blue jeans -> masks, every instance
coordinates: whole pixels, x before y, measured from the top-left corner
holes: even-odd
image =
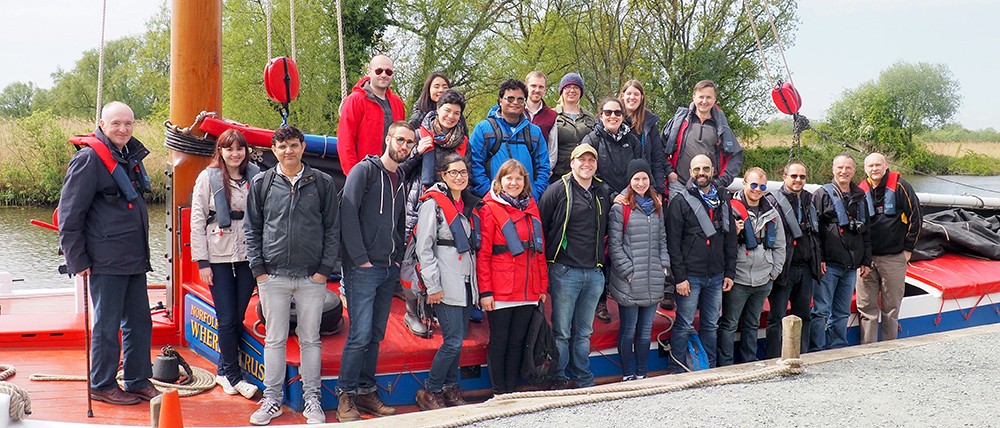
[[[400,277],[399,267],[374,266],[369,268],[344,267],[345,289],[347,304],[347,310],[350,324],[348,337],[345,343],[341,363],[341,372],[338,381],[337,389],[348,394],[365,395],[377,391],[375,376],[380,344],[384,338],[393,295]]]
[[[811,313],[810,335],[811,341],[809,351],[817,351],[844,347],[848,345],[846,338],[848,318],[850,314],[851,298],[855,289],[857,269],[848,269],[841,265],[827,263],[826,272],[821,278],[813,296],[813,307]]]
[[[694,332],[693,322],[696,310],[700,310],[700,321],[698,334],[708,358],[710,367],[717,367],[717,356],[716,352],[718,324],[721,313],[723,275],[721,273],[709,277],[689,276],[688,280],[691,289],[688,296],[675,295],[676,305],[676,319],[671,335],[671,352],[675,361],[670,361],[669,365],[673,371],[684,371],[677,363],[687,364],[689,335]]]
[[[135,391],[152,385],[148,380],[152,375],[150,354],[152,325],[146,283],[146,273],[131,275],[92,274],[89,278],[90,284],[89,290],[94,308],[91,344],[91,388],[96,391],[104,391],[118,387],[116,381],[119,359],[124,348],[123,356],[124,384],[126,390]],[[119,341],[119,329],[121,333],[121,341]]]
[[[560,376],[574,380],[580,388],[595,385],[594,376],[589,367],[590,342],[597,302],[604,289],[604,275],[601,268],[578,268],[552,262],[549,267],[549,291],[552,301],[552,313],[553,333],[559,356],[556,373]]]
[[[455,306],[444,304],[438,304],[433,306],[435,314],[441,327],[442,345],[434,356],[428,378],[425,384],[425,388],[432,392],[438,393],[442,392],[444,387],[450,387],[457,386],[459,380],[458,376],[462,345],[467,333],[470,313],[472,305],[460,306]]]
[[[326,282],[320,283],[312,281],[311,277],[293,277],[282,275],[271,275],[259,284],[259,293],[266,324],[266,332],[264,354],[264,396],[274,399],[281,403],[283,396],[283,388],[286,371],[286,348],[289,331],[290,310],[293,296],[296,304],[296,332],[301,358],[300,370],[303,386],[303,394],[305,399],[321,397],[321,366],[322,362],[321,345],[319,330],[322,318],[323,304],[326,291]]]
[[[758,327],[763,305],[772,288],[773,281],[768,281],[765,285],[754,287],[738,284],[734,284],[733,288],[723,294],[723,308],[719,326],[718,343],[718,366],[732,365],[734,361],[734,345],[735,335],[738,326],[740,333],[740,356],[742,362],[749,362],[757,360]]]
[[[646,375],[648,370],[647,363],[650,349],[652,324],[656,313],[657,305],[642,307],[628,307],[619,305],[620,328],[618,338],[618,349],[621,362],[623,376],[637,375],[642,376]]]
[[[243,379],[242,372],[239,362],[239,348],[245,313],[256,283],[248,262],[220,263],[210,264],[213,276],[213,284],[210,289],[218,321],[218,339],[220,351],[217,374],[226,377],[232,386]]]

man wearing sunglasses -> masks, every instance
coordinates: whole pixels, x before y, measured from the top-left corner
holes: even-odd
[[[379,396],[374,376],[380,343],[384,338],[393,295],[400,277],[400,264],[404,255],[405,200],[399,166],[416,146],[414,129],[406,121],[400,120],[390,125],[381,157],[370,155],[364,159],[347,175],[340,212],[343,232],[342,247],[343,282],[350,321],[349,334],[344,346],[337,389],[338,401],[338,418],[340,422],[360,420],[360,411],[382,417],[395,414],[396,410],[386,405]]]
[[[340,117],[337,129],[337,150],[343,173],[347,176],[353,166],[369,155],[380,156],[385,150],[384,141],[391,123],[406,119],[405,107],[400,97],[392,92],[390,88],[394,74],[393,61],[387,55],[377,55],[371,59],[367,69],[367,74],[354,85],[352,92],[343,102],[340,109]]]
[[[528,91],[524,83],[515,79],[509,79],[500,85],[497,105],[491,108],[486,119],[477,124],[469,139],[469,148],[471,152],[471,181],[474,193],[481,197],[487,193],[496,172],[504,162],[510,159],[516,159],[529,171],[533,197],[538,201],[549,183],[550,165],[547,145],[539,127],[530,122],[525,112]]]
[[[735,221],[738,245],[735,277],[733,287],[722,295],[722,316],[719,324],[718,347],[718,366],[733,365],[735,333],[739,330],[740,334],[739,356],[742,362],[757,361],[757,335],[760,317],[764,302],[772,289],[773,281],[782,271],[785,260],[786,244],[783,225],[777,208],[765,196],[767,188],[767,177],[765,171],[758,167],[752,167],[744,174],[743,189],[732,198],[731,205]]]
[[[668,370],[677,374],[691,369],[688,349],[690,336],[694,331],[693,323],[696,311],[700,311],[699,337],[710,367],[716,367],[718,321],[720,317],[723,291],[731,290],[736,271],[737,247],[736,227],[731,212],[730,195],[725,187],[716,186],[711,180],[716,175],[711,160],[705,155],[698,155],[691,159],[690,171],[691,185],[669,199],[667,219],[667,243],[671,261],[671,269],[676,286],[676,321],[671,338],[671,360],[668,364]]]
[[[801,351],[808,351],[810,322],[810,311],[814,289],[820,277],[820,262],[821,252],[817,235],[819,229],[817,213],[813,203],[813,194],[803,188],[807,179],[807,168],[801,161],[791,161],[783,169],[783,184],[780,189],[769,188],[767,198],[780,209],[785,235],[786,248],[784,266],[781,273],[774,281],[768,300],[771,309],[767,321],[767,342],[765,352],[766,358],[776,358],[780,356],[782,335],[782,319],[786,314],[786,310],[791,302],[791,314],[798,316],[802,320]]]
[[[667,155],[669,161],[666,166],[671,192],[682,191],[692,177],[687,174],[692,158],[700,153],[709,157],[715,167],[715,174],[712,178],[716,187],[727,187],[741,171],[743,159],[743,151],[732,130],[724,113],[716,104],[717,89],[715,83],[710,80],[702,80],[695,85],[693,92],[693,100],[689,107],[680,107],[663,129],[662,135]]]

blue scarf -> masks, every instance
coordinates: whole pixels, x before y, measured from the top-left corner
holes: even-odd
[[[652,198],[640,195],[636,195],[635,200],[640,209],[644,212],[647,216],[652,214],[654,209],[654,202]]]
[[[720,203],[716,187],[714,185],[710,185],[710,189],[708,193],[702,193],[699,188],[699,193],[710,209],[714,210],[719,207]]]

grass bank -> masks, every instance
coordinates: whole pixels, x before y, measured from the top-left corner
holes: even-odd
[[[57,118],[43,111],[22,119],[0,119],[0,206],[51,205],[57,203],[68,163],[76,149],[67,141],[70,136],[93,132],[93,122],[86,120]],[[161,125],[141,122],[136,123],[134,134],[152,153],[143,161],[147,167],[153,189],[151,200],[159,202],[166,198],[167,179],[163,171],[166,166],[168,152],[163,143],[163,131]]]

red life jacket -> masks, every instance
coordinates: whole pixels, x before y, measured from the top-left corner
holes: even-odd
[[[685,131],[689,124],[689,120],[686,116],[680,125],[675,148],[673,152],[675,155],[669,158],[670,163],[675,171],[680,157],[681,149],[683,144]],[[725,170],[732,156],[726,154],[721,148],[722,143],[721,138],[716,143],[716,148],[718,152],[719,160],[718,158],[719,164],[716,170],[716,178],[720,176]],[[722,110],[717,104],[713,108]]]
[[[133,185],[125,170],[112,155],[110,150],[104,142],[97,138],[94,133],[83,135],[70,137],[70,142],[79,147],[87,146],[94,150],[111,175],[123,196],[129,201],[129,209],[133,209],[133,204],[140,196]],[[145,175],[138,164],[135,170],[145,177]]]
[[[507,244],[493,244],[493,254],[501,254],[505,252],[510,252],[512,256],[517,256],[525,252],[526,249],[530,249],[535,253],[544,253],[543,244],[544,240],[540,221],[536,216],[526,215],[530,220],[530,231],[531,235],[530,240],[522,241],[517,232],[516,225],[510,218],[502,204],[491,202],[495,205],[490,210],[496,223],[500,226],[501,232]]]
[[[454,246],[459,253],[468,253],[474,250],[478,247],[480,228],[478,217],[474,212],[468,220],[470,221],[471,234],[467,234],[459,216],[459,213],[453,201],[446,195],[437,191],[428,191],[421,196],[419,200],[423,201],[429,198],[433,198],[441,210],[452,234],[454,240],[438,240],[438,245],[447,245]]]
[[[887,215],[895,215],[896,211],[896,191],[900,175],[899,173],[892,171],[887,171],[886,176],[886,180],[885,191],[883,199],[883,213]],[[872,193],[873,188],[869,184],[870,179],[864,179],[858,186],[864,191],[868,208],[869,217],[874,216],[877,210],[874,201],[874,197]]]
[[[743,234],[745,241],[746,249],[749,250],[756,248],[759,244],[755,229],[751,220],[747,209],[740,198],[734,198],[730,200],[732,208],[740,217],[744,222]],[[776,243],[776,218],[768,222],[764,227],[764,234],[762,237],[765,248],[774,248]]]

